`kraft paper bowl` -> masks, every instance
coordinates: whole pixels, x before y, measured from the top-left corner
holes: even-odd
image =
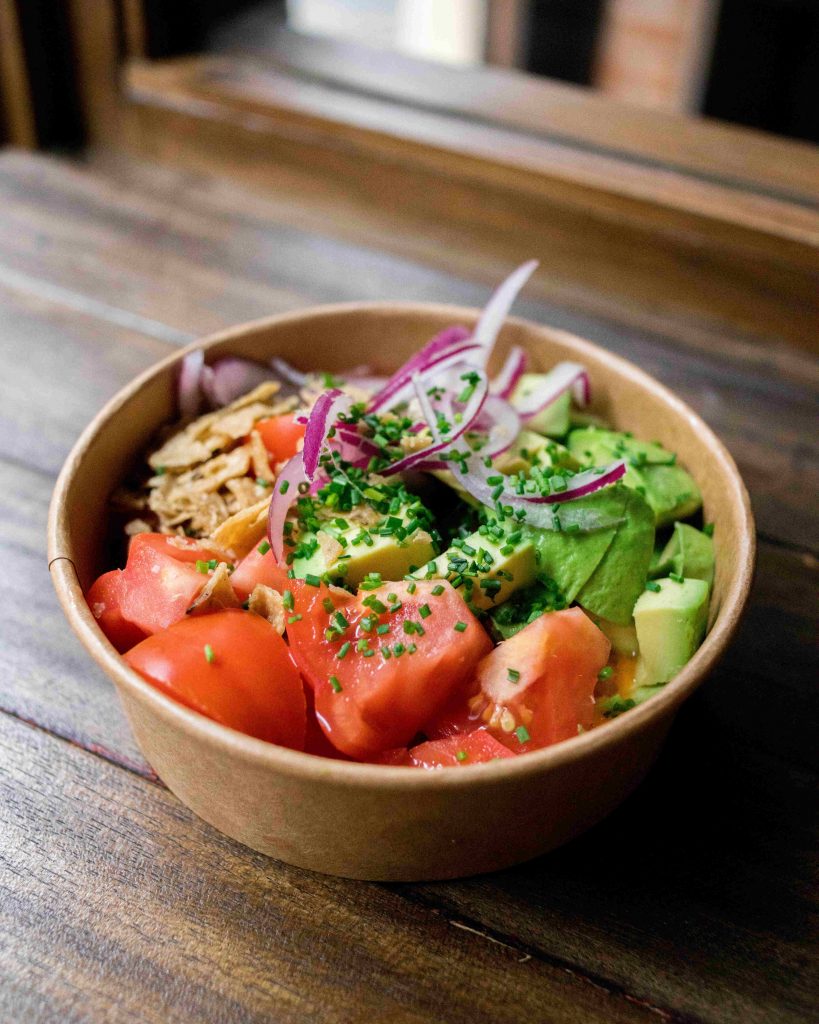
[[[635,366],[578,337],[520,320],[509,320],[501,334],[496,359],[514,342],[527,348],[533,365],[545,368],[564,358],[584,363],[591,373],[593,408],[615,426],[645,439],[660,439],[694,475],[703,493],[705,518],[715,524],[716,571],[709,634],[689,664],[656,697],[602,727],[545,750],[489,764],[435,771],[334,761],[270,745],[224,727],[167,698],[130,669],[103,636],[84,599],[83,590],[104,569],[107,500],[157,429],[175,416],[175,379],[183,352],[175,353],[138,377],[105,406],[81,436],[59,476],[49,515],[49,559],[54,585],[69,622],[94,660],[114,681],[141,750],[160,777],[185,805],[219,830],[254,849],[307,869],[370,880],[420,880],[449,878],[499,869],[539,855],[578,835],[612,811],[638,785],[654,761],[679,706],[706,678],[733,636],[750,588],[755,550],[753,521],[747,493],[731,456],[703,421],[678,398]],[[200,342],[209,362],[228,353],[263,360],[278,354],[301,368],[340,371],[364,362],[393,369],[436,331],[452,323],[475,323],[475,310],[433,305],[384,303],[320,307],[245,324]]]

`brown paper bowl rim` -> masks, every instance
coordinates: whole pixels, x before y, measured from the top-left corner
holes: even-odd
[[[621,743],[652,720],[672,713],[698,686],[719,661],[735,632],[752,584],[756,550],[754,522],[749,496],[732,456],[706,423],[669,389],[634,364],[592,342],[562,330],[511,316],[508,322],[544,333],[572,350],[582,360],[583,353],[594,355],[642,388],[652,392],[685,419],[719,463],[732,488],[729,500],[739,512],[739,557],[716,618],[702,645],[681,672],[651,699],[598,728],[523,757],[469,766],[467,771],[420,771],[401,766],[375,765],[331,759],[277,746],[221,725],[165,696],[129,667],[104,636],[86,603],[70,553],[62,547],[65,534],[64,511],[77,465],[106,424],[146,382],[179,363],[187,353],[202,348],[205,352],[238,338],[285,323],[344,314],[386,311],[404,316],[422,313],[451,318],[451,322],[474,322],[480,312],[472,308],[430,303],[355,302],[317,306],[254,320],[191,343],[147,368],[109,400],[78,438],[58,478],[50,504],[48,524],[49,571],[65,615],[87,651],[112,679],[135,699],[146,704],[163,720],[233,757],[267,765],[280,774],[359,788],[414,789],[424,791],[496,784],[499,779],[523,777],[573,762],[606,746]]]

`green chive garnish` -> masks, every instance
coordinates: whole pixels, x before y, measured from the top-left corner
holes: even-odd
[[[271,549],[270,543],[265,539],[257,548],[259,554],[264,555]]]
[[[527,730],[525,726],[522,725],[515,729],[515,734],[519,742],[519,743],[523,744],[530,740],[530,735]]]
[[[654,581],[646,581],[646,589],[653,592],[661,592],[661,585]]]
[[[350,641],[345,641],[339,649],[336,656],[338,660],[342,660],[346,656],[349,651],[351,647]]]
[[[598,679],[602,681],[608,680],[613,674],[614,669],[610,666],[605,666],[598,674]]]
[[[459,762],[463,762],[467,760],[467,755],[466,751],[462,750],[458,750],[456,753],[456,758]]]
[[[209,644],[204,644],[204,655],[207,662],[211,665],[215,660],[215,655],[212,646]]]
[[[282,601],[284,608],[288,610],[292,610],[294,606],[294,600],[292,591],[288,589],[285,589],[282,595]]]
[[[330,675],[329,680],[330,684],[334,692],[337,693],[342,692],[342,686],[339,680],[335,675]]]
[[[508,678],[510,682],[516,683],[520,680],[520,671],[512,668],[509,668],[507,671]]]
[[[432,614],[431,610],[428,604],[425,604],[419,607],[419,613],[422,618],[427,618]]]
[[[454,626],[455,631],[462,633],[467,629],[467,623],[462,621],[458,621]]]
[[[444,593],[445,589],[443,585],[439,584],[432,588],[431,593],[434,596],[439,596]]]

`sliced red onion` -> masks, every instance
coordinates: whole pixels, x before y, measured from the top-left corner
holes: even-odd
[[[484,309],[471,338],[480,345],[483,351],[482,365],[486,365],[499,332],[518,294],[539,264],[537,260],[530,260],[514,270],[495,291]]]
[[[281,564],[285,561],[284,544],[284,525],[288,511],[299,494],[299,486],[307,481],[302,454],[296,454],[284,464],[275,481],[268,514],[268,537],[275,559]]]
[[[473,425],[472,430],[487,433],[487,441],[480,449],[480,455],[485,458],[498,456],[509,449],[514,443],[520,431],[521,425],[520,416],[510,403],[499,396],[490,394],[486,399],[481,413]]]
[[[272,379],[270,369],[262,364],[249,360],[236,357],[223,357],[204,370],[211,370],[210,374],[203,371],[202,385],[212,405],[217,408],[228,404],[263,383]]]
[[[347,412],[353,403],[353,398],[335,387],[321,394],[314,404],[306,428],[302,455],[305,474],[310,481],[314,479],[319,463],[320,457],[329,433],[336,423],[340,414]]]
[[[527,361],[527,353],[519,346],[513,346],[508,355],[498,375],[491,382],[491,393],[505,399],[509,398],[518,382],[526,369]]]
[[[524,419],[529,419],[552,404],[570,388],[577,404],[582,408],[588,405],[590,400],[590,385],[587,370],[580,364],[569,362],[561,362],[546,374],[536,392],[531,395],[514,397],[514,406]]]
[[[456,471],[457,482],[484,504],[494,509],[499,502],[505,509],[511,507],[513,514],[523,512],[522,521],[542,529],[558,529],[577,524],[583,531],[595,530],[617,524],[621,521],[591,509],[572,509],[570,503],[575,500],[608,486],[622,478],[626,471],[626,463],[621,459],[600,470],[590,470],[566,479],[566,490],[546,495],[519,494],[505,489],[495,498],[497,487],[489,484],[486,478],[494,473],[484,465],[483,459],[472,454],[466,460],[468,472],[464,474]],[[554,505],[560,505],[559,525],[556,519]]]
[[[454,413],[449,413],[446,417],[456,428],[444,435],[441,431],[431,445],[424,449],[409,454],[393,463],[382,472],[387,475],[422,467],[439,452],[452,446],[468,431],[472,428],[482,409],[487,398],[488,384],[485,376],[466,364],[462,364],[464,373],[473,372],[478,373],[478,378],[471,396],[461,410],[457,410],[461,420],[454,424]],[[429,380],[423,381],[420,374],[413,374],[412,384],[416,393],[423,392],[426,399]],[[433,411],[433,418],[438,422]]]
[[[425,373],[439,367],[444,359],[460,353],[466,353],[476,348],[476,343],[469,340],[469,332],[465,327],[455,326],[446,329],[432,339],[391,376],[385,387],[374,396],[370,405],[370,411],[376,411],[396,405],[399,400],[395,397],[399,390],[408,388],[413,373],[418,372]]]
[[[270,365],[277,376],[288,383],[298,387],[302,387],[306,385],[310,379],[310,375],[298,370],[281,357],[273,357],[270,361]]]
[[[204,363],[204,353],[202,349],[195,349],[184,357],[180,365],[177,388],[180,414],[184,419],[193,418],[198,413],[201,402],[201,393],[200,384]]]

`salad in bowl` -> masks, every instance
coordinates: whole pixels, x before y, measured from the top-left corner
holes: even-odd
[[[565,361],[531,373],[525,350],[513,346],[497,373],[487,371],[493,347],[514,300],[536,265],[528,262],[497,289],[473,330],[454,324],[433,337],[388,378],[362,366],[340,375],[298,370],[276,358],[268,365],[228,355],[207,366],[200,349],[185,357],[179,378],[179,419],[164,430],[112,502],[127,541],[121,565],[98,577],[85,596],[99,627],[134,670],[166,695],[223,725],[277,745],[329,758],[422,769],[459,768],[525,755],[599,728],[654,696],[690,660],[705,637],[715,568],[711,529],[702,521],[700,488],[673,452],[654,440],[619,431],[589,412],[590,380],[583,364]]]

